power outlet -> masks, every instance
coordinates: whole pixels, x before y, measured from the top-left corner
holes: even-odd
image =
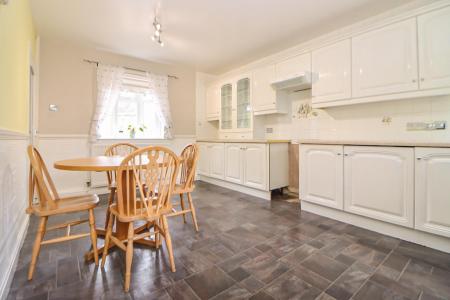
[[[273,133],[273,128],[269,127],[266,127],[266,133]]]

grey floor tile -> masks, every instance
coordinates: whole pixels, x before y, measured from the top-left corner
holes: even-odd
[[[315,254],[303,261],[302,265],[308,269],[329,280],[333,281],[349,267],[333,259],[323,255],[319,254]]]
[[[201,272],[193,275],[187,278],[186,281],[198,296],[202,299],[207,299],[213,297],[232,286],[236,282],[231,278],[227,274],[217,267],[213,267]]]

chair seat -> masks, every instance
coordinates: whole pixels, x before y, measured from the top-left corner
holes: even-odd
[[[44,206],[33,206],[33,212],[38,216],[47,216],[66,213],[82,211],[91,209],[96,207],[99,202],[99,198],[96,194],[90,195],[91,194],[76,196],[66,197],[55,200],[54,204],[48,204]]]
[[[181,194],[189,192],[192,192],[194,190],[195,186],[187,187],[186,188],[184,184],[176,184],[172,193],[173,194]]]
[[[110,212],[115,215],[118,220],[122,222],[129,222],[141,220],[150,221],[154,221],[160,218],[161,215],[168,214],[172,212],[172,208],[171,207],[165,208],[161,208],[158,215],[147,216],[147,212],[145,206],[144,206],[142,201],[138,200],[140,201],[136,201],[136,210],[133,209],[134,213],[129,215],[129,216],[122,215],[119,213],[117,204],[112,204],[110,207]]]

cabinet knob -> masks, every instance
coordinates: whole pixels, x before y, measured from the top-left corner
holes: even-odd
[[[344,156],[349,156],[349,154],[345,153]]]
[[[338,157],[339,156],[343,155],[341,153],[337,153]]]
[[[422,82],[426,80],[423,78],[420,79]]]
[[[416,83],[416,79],[413,79],[412,82],[415,83]]]
[[[421,157],[417,157],[417,160],[422,160],[422,158]]]

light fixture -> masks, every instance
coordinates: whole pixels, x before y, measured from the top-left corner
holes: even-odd
[[[161,24],[155,16],[153,23],[153,26],[155,30],[153,36],[152,35],[152,40],[156,42],[162,47],[164,46],[164,43],[161,38],[162,32],[162,26]]]
[[[4,5],[8,5],[9,0],[0,0],[0,4]]]

